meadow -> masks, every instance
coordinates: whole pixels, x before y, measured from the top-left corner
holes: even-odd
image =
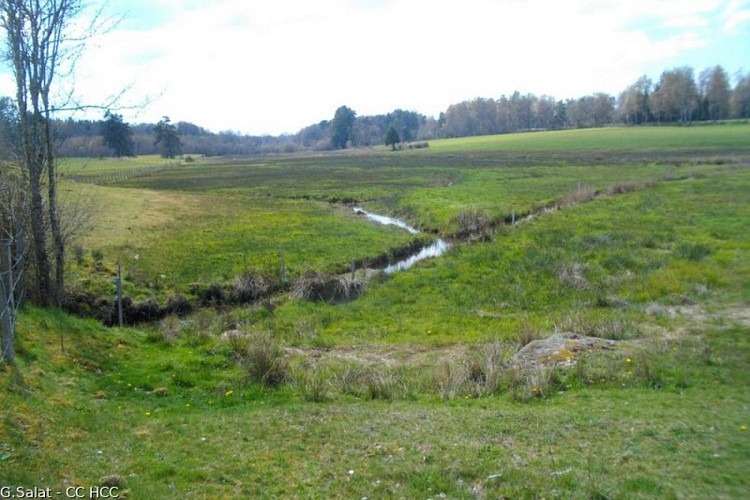
[[[391,152],[387,148],[255,158],[199,158],[165,166],[162,159],[65,160],[65,197],[95,207],[95,229],[82,240],[70,263],[71,289],[111,298],[115,261],[123,263],[127,295],[164,302],[177,294],[197,303],[196,289],[232,285],[249,272],[281,279],[279,248],[284,247],[285,279],[291,282],[310,273],[346,274],[352,261],[359,265],[396,258],[396,249],[440,235],[453,243],[449,253],[402,272],[368,279],[363,295],[345,303],[299,300],[284,287],[261,300],[196,309],[191,315],[115,329],[58,311],[24,308],[18,320],[18,366],[1,365],[0,485],[47,486],[114,484],[135,498],[311,497],[480,498],[515,497],[742,497],[748,494],[750,375],[750,125],[731,126],[622,128],[518,134],[431,142],[427,149]],[[614,347],[574,356],[575,364],[512,368],[511,361],[519,348],[557,332],[570,332],[613,341]],[[354,214],[353,206],[400,217],[424,232],[420,236],[372,223]]]

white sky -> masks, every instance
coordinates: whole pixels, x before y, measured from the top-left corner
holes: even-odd
[[[615,95],[644,74],[657,81],[661,71],[686,64],[699,71],[720,63],[730,75],[750,69],[750,1],[746,0],[292,0],[110,0],[105,13],[126,16],[116,29],[92,42],[77,65],[74,92],[88,103],[98,103],[128,87],[121,104],[139,104],[148,96],[151,104],[138,111],[118,110],[129,122],[156,122],[165,114],[175,121],[186,120],[214,131],[228,130],[257,135],[290,132],[332,117],[337,106],[348,105],[360,115],[382,114],[401,107],[435,117],[453,103],[477,97],[498,97],[516,90],[563,99],[602,91]],[[6,69],[0,75],[0,94],[13,96],[12,76]],[[89,117],[101,118],[99,110]]]

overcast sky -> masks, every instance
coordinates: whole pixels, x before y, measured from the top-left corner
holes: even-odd
[[[140,111],[120,110],[128,122],[156,122],[165,114],[175,121],[189,121],[214,131],[230,130],[254,135],[292,133],[307,125],[331,118],[339,105],[347,105],[361,115],[385,113],[401,107],[435,117],[453,103],[478,97],[498,97],[516,90],[566,99],[601,91],[615,95],[645,74],[656,81],[663,70],[686,65],[698,72],[720,63],[730,75],[750,70],[750,0],[335,0],[110,0],[105,13],[125,16],[116,29],[92,41],[77,66],[74,91],[90,103],[102,102],[127,86],[122,105],[137,104],[149,96],[151,103]],[[0,73],[0,95],[14,95],[12,78],[7,69]]]

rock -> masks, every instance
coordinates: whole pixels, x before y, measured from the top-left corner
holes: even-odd
[[[527,367],[557,365],[562,366],[571,366],[576,363],[576,359],[581,353],[599,349],[608,349],[613,348],[617,345],[617,341],[579,335],[574,333],[559,333],[543,339],[532,341],[516,353],[510,360],[510,366],[517,367]]]

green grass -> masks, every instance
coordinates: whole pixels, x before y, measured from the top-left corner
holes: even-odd
[[[622,319],[641,321],[648,303],[701,303],[714,300],[749,301],[750,209],[745,198],[750,189],[750,170],[707,168],[708,177],[665,182],[627,194],[605,197],[540,218],[530,224],[500,230],[490,243],[459,247],[442,258],[393,277],[384,284],[375,284],[363,298],[350,304],[333,306],[319,305],[312,311],[309,305],[292,302],[282,305],[269,321],[274,330],[291,331],[294,319],[303,314],[318,326],[318,333],[332,339],[364,339],[368,341],[458,342],[469,339],[511,338],[527,323],[548,332],[572,316],[586,316],[594,326]],[[578,265],[580,277],[573,276]]]
[[[750,486],[745,472],[750,446],[747,439],[748,327],[724,327],[703,331],[700,342],[684,340],[650,356],[648,351],[616,355],[600,367],[617,378],[592,382],[519,405],[503,394],[490,397],[462,396],[444,401],[427,392],[408,397],[375,401],[349,396],[312,404],[294,387],[269,390],[245,380],[228,347],[212,335],[187,334],[171,346],[148,340],[150,335],[138,330],[106,330],[90,321],[75,320],[58,313],[28,309],[19,324],[19,367],[25,385],[14,384],[6,366],[0,399],[7,410],[0,419],[3,485],[58,488],[97,485],[103,476],[117,475],[133,497],[193,496],[198,497],[277,496],[389,496],[422,497],[444,494],[450,497],[497,496],[588,496],[625,497],[742,496]],[[593,360],[586,373],[597,374]],[[639,375],[647,362],[649,376]]]
[[[137,157],[109,158],[63,158],[59,160],[58,169],[63,178],[71,179],[80,182],[100,184],[109,184],[133,177],[148,175],[158,172],[178,168],[195,160],[192,156],[189,161],[187,156],[175,159],[165,159],[155,155],[146,155]]]
[[[430,142],[430,150],[444,152],[505,151],[520,153],[543,152],[547,153],[590,152],[600,151],[608,154],[619,152],[645,151],[663,153],[698,150],[722,153],[738,146],[748,147],[748,124],[735,124],[708,126],[703,125],[684,127],[667,126],[661,127],[615,127],[592,129],[582,129],[537,133],[515,134],[461,138]]]
[[[453,233],[462,211],[477,211],[492,221],[505,219],[515,212],[519,216],[568,196],[580,189],[604,189],[615,183],[656,181],[702,175],[739,162],[750,148],[747,139],[748,125],[725,125],[712,127],[663,127],[600,129],[497,136],[433,142],[430,149],[393,153],[378,149],[347,154],[309,155],[300,154],[250,159],[203,158],[164,170],[158,158],[114,160],[65,160],[63,172],[89,171],[93,176],[110,174],[120,164],[126,178],[106,187],[69,182],[64,189],[69,199],[93,202],[97,230],[81,242],[84,252],[101,251],[112,270],[115,261],[122,261],[129,276],[128,293],[142,297],[185,293],[185,283],[228,281],[246,269],[278,270],[278,249],[283,244],[292,274],[308,269],[345,270],[351,261],[373,259],[408,242],[408,237],[393,230],[355,222],[345,209],[328,202],[360,203],[372,210],[399,216],[429,232]],[[84,278],[84,285],[103,291],[111,289],[111,274]],[[148,175],[129,175],[146,167]],[[85,276],[91,276],[90,266],[79,270]]]
[[[401,215],[424,229],[451,234],[462,211],[481,214],[494,223],[484,242],[456,242],[448,254],[387,278],[375,278],[357,301],[334,305],[275,297],[272,302],[204,310],[139,328],[112,329],[53,310],[22,309],[17,326],[17,367],[0,366],[0,486],[91,486],[114,474],[133,498],[323,497],[414,498],[582,497],[619,498],[744,497],[748,493],[750,348],[747,306],[750,302],[750,174],[746,124],[711,127],[616,129],[487,137],[431,143],[429,150],[390,153],[382,150],[245,159],[205,159],[104,185],[79,182],[62,184],[67,200],[95,200],[99,225],[85,240],[81,264],[71,263],[73,285],[111,296],[114,261],[123,261],[130,295],[163,298],[196,282],[230,281],[245,269],[277,270],[278,246],[283,244],[289,272],[345,269],[352,259],[367,260],[411,240],[413,236],[362,221],[338,201],[357,202],[372,210]],[[524,343],[558,330],[619,340],[618,348],[587,353],[572,369],[512,370],[504,363]],[[520,215],[554,203],[564,207],[513,227],[500,223],[514,209]],[[243,336],[222,340],[221,333],[237,328]]]

